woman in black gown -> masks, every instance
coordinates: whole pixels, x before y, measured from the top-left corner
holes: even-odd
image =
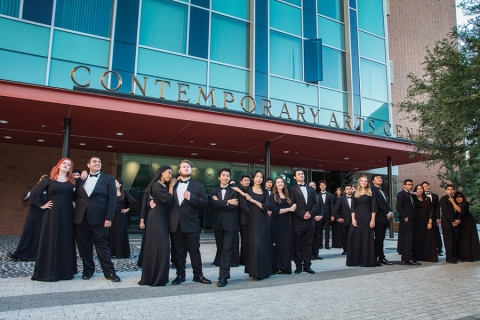
[[[352,205],[352,220],[348,235],[347,244],[348,251],[347,255],[346,264],[347,266],[376,267],[374,235],[373,228],[375,227],[376,201],[370,188],[368,178],[362,175],[359,179]]]
[[[141,244],[137,262],[137,267],[142,267],[143,259],[144,246],[145,242],[146,228],[148,218],[148,214],[151,210],[150,205],[150,200],[151,200],[150,196],[146,193],[145,193],[142,199],[141,209],[140,214],[140,223],[139,228],[143,230]]]
[[[172,169],[168,166],[163,166],[157,170],[153,179],[147,187],[146,192],[153,200],[156,206],[148,213],[148,222],[146,226],[145,240],[142,267],[142,273],[139,285],[160,286],[165,286],[169,280],[169,262],[170,254],[168,222],[168,214],[170,205],[173,203],[173,187],[176,181],[172,176]]]
[[[332,235],[332,247],[335,248],[342,248],[342,244],[341,233],[339,226],[336,220],[332,220],[334,221],[331,221]],[[333,200],[332,211],[335,206],[336,202],[337,199],[342,196],[343,190],[342,192],[342,188],[338,187],[333,195]],[[333,212],[331,216],[334,216]]]
[[[238,186],[232,183],[231,188],[244,196],[249,203],[247,214],[249,220],[248,227],[249,237],[248,258],[245,267],[245,271],[249,276],[259,280],[269,277],[272,273],[272,250],[270,224],[269,209],[266,203],[269,196],[267,191],[263,188],[264,175],[261,171],[257,170],[253,174],[251,180],[251,185],[248,187]]]
[[[415,214],[413,222],[413,235],[412,254],[413,260],[418,261],[438,262],[438,256],[436,246],[436,240],[433,227],[433,221],[437,221],[434,215],[433,208],[430,198],[425,195],[423,187],[420,185],[416,185],[412,191],[417,195],[413,197],[415,202],[414,213]]]
[[[45,209],[40,236],[34,272],[32,280],[46,281],[71,280],[77,272],[77,266],[75,246],[73,232],[73,195],[75,183],[72,173],[73,164],[71,160],[63,157],[51,171],[50,176],[45,178],[41,181],[32,189],[30,202],[33,204]],[[47,195],[47,202],[42,202],[42,197],[45,190]]]
[[[30,205],[30,206],[24,225],[23,231],[20,239],[14,252],[7,251],[7,256],[14,261],[35,261],[37,252],[44,212],[45,210],[36,205]],[[21,195],[22,201],[29,201],[30,195],[30,191]],[[47,196],[45,192],[42,196],[41,203],[43,204],[47,202]],[[49,175],[41,175],[39,182],[46,177]]]
[[[459,231],[457,245],[457,250],[456,259],[464,261],[469,261],[471,262],[480,260],[480,247],[478,233],[475,220],[469,209],[470,205],[465,196],[462,192],[456,192],[454,196],[455,202],[460,206],[461,212],[461,222],[459,225]]]
[[[292,241],[290,221],[290,217],[289,212],[294,212],[296,208],[296,204],[292,204],[290,198],[288,190],[285,187],[285,182],[283,178],[279,176],[275,180],[273,184],[272,193],[268,200],[268,204],[272,213],[270,217],[272,241],[272,252],[273,272],[277,274],[292,274],[291,261],[291,247]]]
[[[126,213],[136,206],[136,201],[127,191],[123,190],[123,180],[119,178],[116,178],[115,182],[117,193],[117,201],[115,215],[110,228],[108,238],[112,258],[128,258],[130,255],[130,247],[128,233],[127,218]]]

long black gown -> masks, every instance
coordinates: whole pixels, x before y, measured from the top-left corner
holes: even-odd
[[[15,250],[14,255],[19,259],[23,261],[35,261],[37,253],[43,219],[44,213],[45,210],[34,204],[31,204],[24,224],[24,228],[20,239]],[[45,204],[47,201],[47,196],[44,192],[40,198],[40,203]],[[22,201],[29,201],[30,194],[26,193],[22,195]]]
[[[457,246],[457,253],[456,258],[465,261],[471,261],[471,262],[480,260],[480,247],[478,233],[475,220],[473,216],[469,210],[470,203],[466,201],[461,205],[461,222],[459,226],[459,232]]]
[[[413,232],[412,255],[413,259],[419,261],[438,262],[438,258],[435,234],[433,228],[433,224],[436,219],[433,215],[433,208],[429,200],[420,201],[416,196],[415,199],[415,215],[413,221]],[[432,219],[432,229],[428,229],[428,219]],[[426,212],[423,206],[428,206],[428,210]]]
[[[38,206],[45,205],[41,202],[43,191],[47,191],[47,201],[52,201],[53,205],[51,209],[46,209],[44,215],[40,237],[34,273],[32,280],[46,281],[71,280],[77,272],[76,253],[73,232],[73,209],[72,198],[74,187],[71,183],[52,181],[48,177],[41,180],[31,191],[31,203]]]
[[[165,186],[158,182],[153,184],[152,189],[152,197],[157,207],[151,209],[148,215],[148,223],[146,226],[145,240],[142,267],[142,273],[139,285],[161,286],[165,286],[169,280],[169,268],[170,248],[169,244],[168,215],[170,205],[173,203],[173,195],[168,192]]]
[[[332,247],[335,248],[342,248],[342,243],[341,232],[339,228],[339,223],[338,225],[337,221],[331,221],[332,237]],[[333,207],[331,208],[334,208],[337,200],[338,198],[334,196],[333,199]],[[332,215],[333,217],[333,212]]]
[[[280,214],[280,209],[288,208],[292,205],[289,205],[286,199],[281,199],[281,203],[276,202],[272,194],[269,198],[270,209],[272,213],[270,217],[272,242],[272,253],[273,271],[274,273],[280,271],[285,274],[291,274],[292,272],[291,262],[292,258],[291,254],[292,234],[291,236],[290,214],[286,213]]]
[[[127,216],[120,211],[123,209],[129,208],[131,209],[135,207],[136,203],[135,199],[126,191],[122,189],[123,196],[117,196],[117,201],[115,215],[110,228],[108,237],[111,254],[112,257],[121,258],[128,258],[130,255],[130,246],[129,242],[127,220]]]
[[[144,219],[144,222],[145,228],[143,229],[142,236],[141,244],[137,262],[137,267],[142,267],[143,259],[144,248],[146,231],[147,222],[148,218],[148,214],[151,210],[150,205],[150,199],[149,195],[145,192],[143,199],[142,197],[142,202],[140,215],[140,219]]]
[[[352,205],[352,212],[355,212],[355,217],[358,227],[354,227],[353,224],[350,225],[347,242],[348,254],[347,252],[346,266],[376,267],[375,253],[374,232],[372,228],[370,228],[370,223],[372,216],[372,212],[377,212],[376,201],[372,193],[372,196],[362,195],[359,198],[353,197],[354,201]]]

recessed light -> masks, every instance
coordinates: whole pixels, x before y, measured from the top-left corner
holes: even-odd
[[[5,139],[11,139],[13,137],[9,136],[4,136]]]
[[[0,120],[0,123],[5,124],[7,124],[9,122],[5,120]]]
[[[45,128],[47,126],[43,125],[42,124],[42,128]]]
[[[85,146],[87,144],[83,143],[79,143],[80,146]]]
[[[295,154],[298,154],[298,152],[295,152]]]
[[[343,159],[345,160],[349,160],[349,158],[347,157],[345,158]]]
[[[353,170],[358,170],[360,168],[353,168]]]
[[[318,165],[320,167],[323,165]]]
[[[191,153],[192,156],[194,156],[198,155],[198,153]]]
[[[46,140],[40,139],[36,140],[39,142],[44,142]]]
[[[193,141],[193,140],[189,142],[191,143],[195,142]]]
[[[260,159],[260,161],[264,161],[264,159]]]
[[[109,145],[105,146],[108,148],[113,148],[113,146]]]
[[[123,136],[123,133],[121,132],[117,132],[116,135],[121,136]]]
[[[211,146],[216,146],[216,143],[210,143]]]
[[[289,153],[289,151],[284,151],[284,153]]]

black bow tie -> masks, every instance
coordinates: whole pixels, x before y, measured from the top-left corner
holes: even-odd
[[[179,183],[188,183],[189,182],[189,178],[188,180],[183,181],[185,180],[179,180]]]
[[[346,196],[347,199],[351,199],[351,196]]]
[[[326,194],[326,192],[322,192],[322,196],[324,194]]]
[[[427,196],[430,195],[430,192],[425,192],[425,193]]]
[[[302,187],[306,187],[306,184],[301,184],[298,186]]]
[[[98,177],[100,173],[94,174],[89,173],[89,177],[91,177],[98,178]]]
[[[227,190],[228,188],[228,186],[224,187],[220,187],[221,190]]]

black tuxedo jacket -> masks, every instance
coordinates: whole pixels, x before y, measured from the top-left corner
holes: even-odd
[[[73,197],[76,204],[74,211],[74,223],[79,225],[82,221],[86,212],[87,214],[87,222],[91,225],[103,225],[106,220],[112,221],[114,218],[117,201],[117,196],[114,177],[104,173],[100,173],[98,180],[89,198],[84,186],[86,180],[77,179],[75,192]]]
[[[410,223],[411,222],[414,216],[414,203],[413,199],[407,191],[403,190],[398,193],[397,198],[397,203],[396,208],[399,213],[399,218],[404,221],[407,217]]]
[[[179,183],[178,181],[174,186],[173,191],[174,200],[169,212],[169,232],[174,233],[179,226],[182,233],[193,233],[200,232],[199,210],[207,206],[208,202],[203,184],[190,179],[187,189],[190,193],[190,200],[185,199],[179,204],[176,190]]]
[[[326,192],[325,204],[323,201],[322,192],[319,192],[318,194],[317,192],[319,204],[319,215],[323,216],[322,221],[326,219],[330,220],[331,216],[332,216],[334,207],[333,202],[333,196],[330,192]]]
[[[431,203],[433,207],[433,212],[432,219],[437,220],[435,219],[440,219],[440,201],[438,195],[434,193],[430,193],[431,197]]]
[[[376,200],[377,208],[375,222],[378,223],[387,223],[388,221],[387,217],[388,213],[392,211],[388,203],[379,188],[372,184],[371,190]]]
[[[350,208],[346,195],[344,194],[339,199],[338,197],[334,208],[334,212],[335,220],[342,218],[344,219],[344,222],[338,224],[348,226],[351,222],[351,216],[352,210],[354,203],[354,197],[352,194],[351,198],[351,202],[352,208]]]
[[[239,199],[239,196],[237,192],[228,187],[227,187],[224,200],[222,200],[222,191],[221,187],[217,187],[211,191],[212,200],[212,205],[214,209],[213,222],[213,230],[222,230],[232,232],[238,231],[238,213],[241,202]],[[233,199],[238,199],[238,206],[228,204],[228,200]],[[219,200],[214,200],[212,196],[216,196]]]
[[[440,200],[440,205],[442,214],[441,221],[441,227],[444,228],[452,229],[453,227],[452,223],[456,220],[460,220],[461,218],[461,213],[455,211],[455,210],[452,204],[450,203],[448,195],[444,195]]]
[[[295,211],[291,213],[292,218],[291,222],[292,230],[295,230],[309,228],[314,228],[314,217],[319,215],[318,210],[318,199],[314,189],[308,185],[306,186],[307,192],[307,203],[305,203],[305,198],[298,184],[292,187],[291,187],[289,192],[292,203],[296,203],[297,207]],[[311,218],[306,220],[304,218],[305,212],[310,212]]]

